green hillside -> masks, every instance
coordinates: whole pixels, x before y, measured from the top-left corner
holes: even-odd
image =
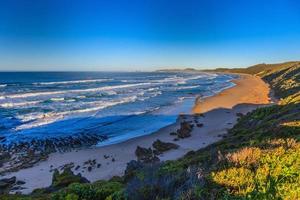
[[[239,73],[245,73],[255,75],[262,77],[265,81],[269,83],[274,90],[276,97],[281,98],[285,98],[296,93],[300,92],[300,67],[299,69],[300,62],[285,62],[287,63],[273,64],[260,64],[252,66],[247,68],[229,69],[223,68],[219,68],[215,70],[216,72]]]
[[[37,191],[30,196],[2,196],[1,199],[42,199],[75,200],[80,199],[93,200],[128,199],[139,200],[180,199],[185,200],[208,199],[283,199],[291,200],[300,198],[300,88],[300,62],[288,62],[290,63],[274,64],[270,65],[262,64],[244,69],[217,69],[218,72],[228,72],[249,73],[259,76],[270,84],[277,98],[280,99],[279,104],[257,109],[240,118],[238,122],[229,132],[224,139],[203,149],[189,153],[179,160],[146,165],[136,162],[131,162],[124,177],[117,177],[109,181],[101,181],[94,183],[76,183],[68,184]],[[65,183],[72,178],[72,174],[56,175],[56,186],[58,180]]]

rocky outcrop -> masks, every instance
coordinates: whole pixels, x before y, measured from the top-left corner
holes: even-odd
[[[37,140],[35,139],[29,142],[21,142],[14,144],[5,145],[0,143],[0,168],[6,162],[5,168],[0,169],[0,174],[3,174],[7,172],[11,172],[20,170],[20,169],[32,167],[32,166],[40,161],[47,159],[49,154],[57,151],[64,152],[68,151],[85,146],[90,146],[94,145],[108,138],[105,136],[94,134],[81,134],[83,135],[72,136],[60,138],[53,138]]]
[[[154,153],[158,155],[163,153],[164,152],[168,151],[172,149],[176,149],[180,146],[179,145],[172,143],[166,142],[162,142],[162,141],[158,139],[158,140],[155,141],[152,145],[154,149]]]
[[[187,122],[183,122],[180,124],[180,128],[177,131],[177,137],[182,139],[185,138],[190,137],[191,135],[191,131],[192,133],[193,126]]]
[[[146,163],[152,163],[161,161],[159,159],[156,155],[151,148],[142,148],[144,147],[137,146],[135,153],[137,157],[138,161],[140,161]]]
[[[0,182],[0,194],[7,194],[11,191],[18,189],[21,189],[21,185],[25,184],[25,182],[20,180],[17,180],[15,176],[13,176],[13,177],[1,179]]]

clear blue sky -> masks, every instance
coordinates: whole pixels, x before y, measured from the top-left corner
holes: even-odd
[[[289,60],[300,60],[300,1],[295,0],[155,0],[0,0],[0,70],[149,70],[167,67],[178,67],[182,66],[191,67],[240,67],[263,62],[279,62]]]

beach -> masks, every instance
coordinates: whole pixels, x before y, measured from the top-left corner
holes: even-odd
[[[5,175],[5,177],[9,177],[16,176],[18,180],[27,182],[22,186],[26,188],[19,191],[23,193],[30,193],[33,189],[45,187],[51,185],[53,169],[61,169],[66,165],[72,165],[75,174],[80,173],[90,181],[94,181],[102,179],[108,179],[114,176],[119,176],[123,175],[128,162],[136,159],[135,151],[138,146],[147,148],[152,146],[153,142],[158,139],[164,142],[170,142],[179,145],[178,149],[172,150],[165,152],[159,156],[160,161],[173,160],[181,157],[190,151],[197,150],[222,139],[229,129],[236,123],[239,113],[245,114],[250,111],[258,107],[271,103],[269,86],[259,78],[254,76],[240,74],[238,79],[232,80],[236,85],[213,96],[197,100],[194,107],[192,108],[193,114],[179,116],[176,123],[163,128],[152,134],[135,138],[116,144],[100,147],[94,147],[86,149],[76,150],[64,153],[54,153],[50,154],[48,159],[37,164],[30,168],[24,169]],[[180,122],[187,121],[194,126],[190,137],[174,141],[174,136],[169,134],[180,128]],[[90,169],[86,163],[94,160],[96,164]],[[197,124],[204,125],[198,127]],[[204,115],[199,115],[200,112]]]

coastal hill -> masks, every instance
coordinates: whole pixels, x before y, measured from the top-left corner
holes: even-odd
[[[237,73],[244,73],[258,76],[269,84],[278,102],[257,109],[245,115],[240,114],[238,122],[228,132],[222,140],[197,151],[191,151],[178,160],[146,164],[134,160],[129,163],[124,176],[120,177],[114,177],[110,180],[87,183],[85,179],[79,175],[75,176],[71,171],[67,170],[60,174],[56,171],[53,176],[52,185],[48,188],[35,190],[31,195],[2,195],[0,199],[40,199],[73,200],[83,199],[90,200],[130,199],[139,200],[172,199],[184,199],[188,200],[207,199],[300,199],[300,134],[300,62],[289,62],[278,64],[261,64],[243,69],[224,69],[208,70],[214,72]]]

